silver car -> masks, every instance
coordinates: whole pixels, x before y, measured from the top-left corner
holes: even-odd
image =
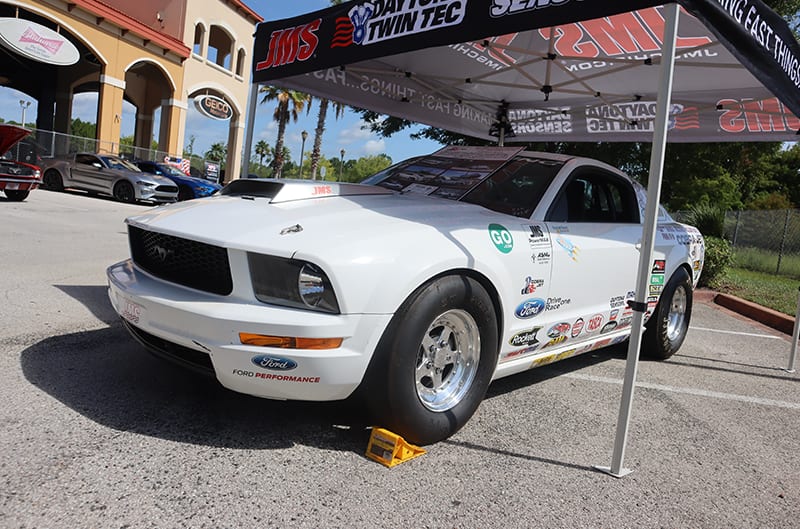
[[[85,153],[76,153],[63,158],[55,158],[43,161],[43,188],[58,191],[68,188],[84,190],[91,194],[110,194],[118,201],[129,202],[144,201],[159,204],[177,202],[178,186],[167,178],[143,172],[133,164],[117,156],[105,154]]]

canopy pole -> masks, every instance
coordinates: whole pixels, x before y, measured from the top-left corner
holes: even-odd
[[[242,167],[242,175],[248,179],[249,171],[250,158],[252,150],[252,145],[255,117],[259,84],[255,83],[251,83],[246,118],[244,153]]]
[[[798,347],[798,341],[800,338],[800,287],[798,287],[798,302],[796,315],[793,332],[792,343],[788,368],[785,370],[790,373],[795,373],[795,364]]]
[[[619,479],[633,471],[623,468],[625,448],[631,413],[635,381],[641,344],[644,318],[647,307],[648,285],[651,271],[655,238],[655,229],[658,216],[671,98],[679,8],[677,3],[664,5],[665,23],[655,125],[647,191],[647,201],[635,295],[635,302],[630,305],[634,308],[632,327],[627,356],[625,375],[612,460],[610,467],[594,467]]]

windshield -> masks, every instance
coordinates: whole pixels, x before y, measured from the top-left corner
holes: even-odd
[[[157,164],[157,168],[161,170],[165,174],[169,175],[174,176],[186,177],[187,175],[183,172],[176,168],[172,166],[164,164]]]
[[[402,193],[416,193],[475,204],[491,210],[528,219],[564,163],[560,161],[538,158],[517,157],[510,160],[453,158],[432,155],[425,157],[415,158],[395,165],[366,179],[362,183],[380,186]]]
[[[133,164],[127,161],[117,157],[111,156],[101,156],[101,158],[109,168],[114,169],[128,170],[138,172],[141,170]]]

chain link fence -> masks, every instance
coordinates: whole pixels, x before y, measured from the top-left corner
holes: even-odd
[[[770,273],[800,278],[800,209],[782,210],[738,211],[726,213],[725,222],[725,235],[734,249],[735,264],[740,267]]]

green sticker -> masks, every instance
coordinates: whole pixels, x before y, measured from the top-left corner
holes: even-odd
[[[653,285],[664,285],[665,281],[665,276],[663,275],[651,275],[650,280],[650,284]]]
[[[502,253],[506,254],[511,252],[513,248],[513,239],[511,234],[504,226],[497,224],[490,224],[488,227],[490,238],[498,250]]]

